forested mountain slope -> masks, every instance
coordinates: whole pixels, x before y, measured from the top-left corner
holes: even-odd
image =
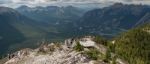
[[[116,41],[115,44],[115,51],[116,53],[124,58],[129,61],[130,64],[149,64],[150,62],[150,24],[146,24],[144,25],[134,29],[132,29],[124,33],[119,37],[114,41]]]

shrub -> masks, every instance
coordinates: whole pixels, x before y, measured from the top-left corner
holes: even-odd
[[[74,50],[79,51],[83,51],[84,49],[84,48],[78,41],[75,47],[74,45]]]
[[[117,64],[116,61],[117,57],[115,55],[112,60],[112,64]]]
[[[99,36],[96,36],[94,39],[94,40],[97,44],[101,44],[107,46],[107,40],[106,40],[103,38]]]
[[[104,62],[109,62],[110,59],[111,61],[111,53],[109,49],[106,51],[106,52],[104,60]]]
[[[102,55],[97,49],[93,48],[88,51],[85,51],[85,53],[90,59],[94,60],[98,60],[101,56]]]

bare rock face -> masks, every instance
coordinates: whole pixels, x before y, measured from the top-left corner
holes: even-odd
[[[89,59],[84,55],[80,53],[82,52],[78,52],[71,50],[73,49],[67,49],[62,46],[64,46],[66,45],[61,45],[62,47],[62,50],[59,50],[61,49],[55,47],[55,50],[53,51],[49,51],[48,53],[42,52],[39,53],[39,49],[37,52],[37,49],[32,51],[31,50],[25,51],[27,50],[18,51],[17,53],[19,54],[17,55],[6,62],[5,64],[78,64],[87,63],[91,60]],[[51,46],[53,46],[52,44]],[[53,53],[50,53],[51,52]]]
[[[97,45],[96,42],[92,41],[92,38],[90,37],[84,37],[86,38],[76,39],[69,39],[65,40],[64,44],[58,44],[54,43],[43,45],[38,48],[34,50],[30,49],[26,49],[22,50],[10,55],[8,55],[8,61],[5,63],[3,64],[108,64],[106,63],[101,59],[102,60],[94,60],[92,59],[87,55],[85,53],[86,50],[85,49],[90,50],[89,48],[91,48],[91,47],[96,49],[103,54],[105,54],[107,49],[102,45]],[[77,42],[79,42],[84,48],[84,51],[78,51],[74,50],[74,45],[75,47]],[[126,63],[121,61],[121,59],[116,61],[120,64],[125,63],[123,64],[128,64]]]

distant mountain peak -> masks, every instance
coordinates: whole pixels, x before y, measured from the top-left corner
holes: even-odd
[[[13,13],[17,12],[17,11],[11,8],[5,7],[0,7],[0,14],[5,13]]]

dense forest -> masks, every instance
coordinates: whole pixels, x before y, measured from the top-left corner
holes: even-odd
[[[150,29],[149,31],[150,27],[150,24],[146,24],[137,28],[132,29],[124,33],[115,40],[116,41],[114,45],[115,47],[115,51],[113,52],[118,54],[118,56],[120,56],[125,59],[128,60],[129,63],[132,64],[150,64]]]

